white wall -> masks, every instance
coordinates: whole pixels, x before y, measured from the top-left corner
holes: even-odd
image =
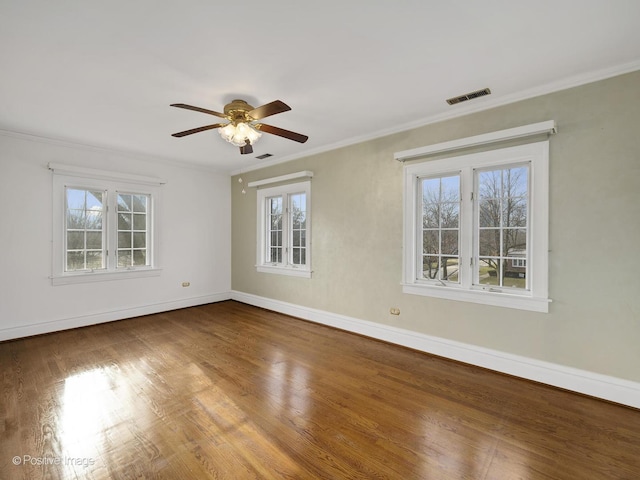
[[[0,225],[0,340],[14,338],[200,304],[227,298],[230,286],[230,189],[228,176],[208,170],[144,158],[138,158],[121,153],[18,135],[1,134],[0,139],[0,203],[3,213]],[[162,187],[160,208],[157,214],[158,241],[157,250],[161,275],[156,277],[106,281],[87,284],[52,286],[50,280],[52,260],[52,172],[46,167],[50,161],[91,168],[165,178],[168,182]],[[191,282],[190,288],[181,287],[183,281]]]

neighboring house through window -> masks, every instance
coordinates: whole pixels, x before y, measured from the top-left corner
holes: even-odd
[[[548,142],[544,141],[472,154],[405,165],[405,223],[403,292],[407,293],[538,311],[547,311],[548,203]]]

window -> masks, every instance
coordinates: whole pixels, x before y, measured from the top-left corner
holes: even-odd
[[[405,166],[404,247],[403,291],[407,293],[537,311],[548,312],[548,142],[545,141]]]
[[[122,278],[129,278],[160,274],[156,264],[154,217],[158,202],[160,180],[137,176],[123,175],[59,165],[49,165],[53,172],[53,203],[54,209],[53,228],[53,268],[52,281],[53,285]]]
[[[258,190],[258,232],[257,271],[307,277],[311,277],[310,260],[310,181],[302,182]]]
[[[105,243],[103,224],[106,208],[105,204],[106,192],[75,188],[65,188],[66,198],[65,217],[66,230],[65,255],[65,271],[76,271],[101,269],[105,267]]]
[[[126,268],[138,266],[149,266],[150,258],[147,254],[149,250],[148,234],[150,229],[149,216],[149,209],[151,196],[147,194],[126,193],[117,193],[117,253],[116,268]]]
[[[421,197],[422,213],[421,230],[421,279],[434,279],[440,282],[450,282],[459,283],[459,229],[460,191],[460,180],[459,175],[432,178],[428,177],[419,179],[419,192]]]
[[[526,259],[524,258],[514,258],[512,261],[512,266],[515,268],[526,268]]]

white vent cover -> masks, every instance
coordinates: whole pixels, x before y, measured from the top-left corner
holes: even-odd
[[[490,94],[491,92],[489,88],[486,88],[479,90],[458,96],[447,99],[446,102],[450,105],[452,105]]]

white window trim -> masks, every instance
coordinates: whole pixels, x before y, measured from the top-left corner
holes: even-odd
[[[543,141],[523,145],[413,164],[404,166],[403,276],[402,287],[404,293],[548,313],[548,217],[549,141]],[[527,274],[530,278],[531,290],[523,292],[490,291],[486,288],[472,285],[472,270],[470,263],[474,255],[473,241],[474,221],[472,193],[474,186],[474,169],[515,164],[531,161],[530,178],[530,192],[531,204],[529,221],[530,229],[530,257]],[[460,284],[421,281],[417,279],[417,220],[420,207],[417,193],[419,177],[445,175],[459,172],[461,176],[460,251]]]
[[[303,182],[293,183],[267,188],[259,189],[257,193],[257,244],[256,263],[255,267],[258,272],[284,275],[298,277],[311,278],[312,274],[311,265],[311,181],[305,181]],[[282,255],[287,259],[287,263],[280,265],[273,265],[265,261],[266,249],[266,199],[270,197],[281,195],[290,195],[297,193],[305,193],[306,197],[306,265],[303,266],[288,264],[288,255]],[[287,244],[290,248],[289,229],[282,234],[288,236]]]
[[[52,222],[53,226],[52,249],[52,273],[50,278],[53,286],[159,276],[162,269],[158,267],[159,258],[157,249],[158,239],[157,213],[160,202],[160,186],[167,182],[158,178],[112,172],[60,164],[50,163],[49,168],[53,173]],[[71,187],[105,189],[109,192],[107,217],[104,221],[109,222],[111,217],[116,215],[115,198],[117,191],[133,191],[137,193],[151,195],[150,217],[151,234],[148,240],[150,244],[151,264],[147,266],[133,267],[126,269],[116,269],[112,263],[109,269],[65,272],[65,261],[64,241],[65,231],[65,190],[67,186]],[[114,262],[115,256],[117,229],[106,227],[106,239],[109,256],[108,262]]]

